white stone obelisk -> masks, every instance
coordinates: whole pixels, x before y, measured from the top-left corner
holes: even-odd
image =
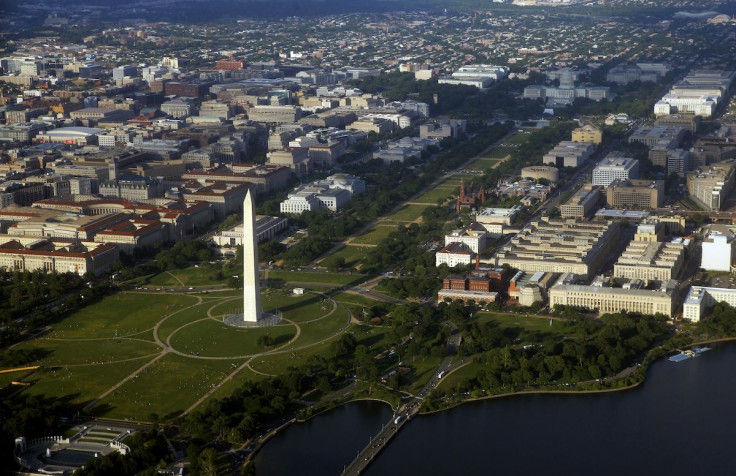
[[[260,320],[262,316],[262,310],[260,296],[259,266],[256,233],[256,225],[255,202],[250,189],[247,193],[243,203],[243,262],[244,304],[243,319],[247,322],[256,322]]]

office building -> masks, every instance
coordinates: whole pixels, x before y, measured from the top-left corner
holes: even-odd
[[[683,319],[695,322],[700,321],[708,310],[718,303],[724,302],[732,307],[736,307],[736,289],[711,287],[691,286],[683,305]]]
[[[706,270],[730,272],[734,258],[734,250],[736,243],[734,230],[724,225],[711,225],[709,230],[702,242],[702,254],[700,267]]]
[[[640,210],[660,208],[664,202],[664,181],[660,180],[624,180],[616,179],[606,189],[606,203],[607,207],[628,209],[636,209]]]
[[[487,245],[487,239],[488,235],[484,227],[478,223],[474,223],[465,229],[455,230],[445,236],[445,244],[446,246],[452,243],[461,243],[467,245],[475,254],[479,253],[485,249]]]
[[[703,166],[687,174],[687,186],[690,196],[695,202],[706,210],[711,211],[717,211],[721,210],[726,199],[734,186],[736,164],[736,160],[729,160],[707,166]]]
[[[600,266],[609,258],[619,236],[619,225],[612,222],[581,222],[573,220],[562,220],[540,219],[529,224],[525,227],[495,254],[495,266],[507,264],[513,268],[530,272],[542,271],[546,272],[571,273],[587,276],[591,276],[598,272]]]
[[[557,284],[549,290],[550,308],[558,305],[580,307],[592,310],[596,310],[600,313],[618,313],[624,310],[629,313],[639,313],[647,315],[663,314],[668,317],[672,317],[674,309],[672,285],[662,289],[655,290],[614,288],[594,286]]]
[[[59,273],[71,272],[81,276],[88,272],[99,275],[112,269],[119,260],[119,249],[113,244],[108,243],[55,241],[44,239],[13,239],[0,244],[0,267],[4,267],[9,270],[32,271],[41,271]]]
[[[592,175],[592,184],[607,187],[615,180],[619,180],[638,179],[639,173],[639,161],[632,158],[605,157],[593,170]]]
[[[463,243],[452,242],[436,252],[436,267],[445,264],[449,267],[468,265],[474,261],[476,254],[471,250],[469,246]]]
[[[588,142],[581,142],[563,141],[543,156],[542,161],[544,165],[552,165],[558,167],[578,167],[590,157],[595,152],[595,144]]]
[[[593,214],[599,207],[603,190],[603,186],[585,185],[579,189],[564,203],[560,205],[560,210],[562,218],[585,218]]]
[[[589,142],[597,145],[602,142],[602,133],[600,129],[596,127],[589,124],[587,124],[579,128],[573,129],[571,138],[573,142]]]
[[[683,265],[685,257],[685,247],[682,243],[674,242],[661,242],[631,241],[614,266],[614,277],[621,278],[626,278],[631,280],[640,279],[646,282],[651,281],[666,281],[677,278]]]

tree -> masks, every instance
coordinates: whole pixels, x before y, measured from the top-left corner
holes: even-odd
[[[212,448],[207,448],[201,452],[198,459],[198,465],[200,470],[200,474],[208,476],[217,476],[217,470],[216,461],[217,455],[216,451]]]

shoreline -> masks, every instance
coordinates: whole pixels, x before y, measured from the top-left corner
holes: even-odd
[[[646,374],[650,364],[665,358],[666,354],[649,363],[644,367],[639,368],[644,374],[641,380],[622,387],[582,390],[524,390],[467,399],[455,403],[446,407],[430,411],[418,413],[418,416],[429,415],[450,410],[465,404],[503,398],[508,398],[523,395],[567,395],[582,394],[593,395],[633,390],[643,384],[646,380]],[[244,461],[244,465],[252,462],[256,454],[262,449],[266,442],[291,425],[297,423],[304,423],[321,414],[347,404],[364,401],[374,401],[386,404],[393,410],[393,405],[385,399],[370,397],[356,397],[317,412],[302,420],[293,417],[283,424],[267,433],[254,449],[248,455]],[[682,348],[690,348],[694,346],[727,342],[736,342],[736,336],[695,341]],[[657,347],[648,352],[653,352],[662,347]],[[667,351],[667,353],[676,352],[676,350]]]

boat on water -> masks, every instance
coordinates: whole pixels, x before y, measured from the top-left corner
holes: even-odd
[[[692,358],[696,357],[701,354],[712,349],[708,347],[693,347],[695,348],[682,351],[668,358],[668,360],[674,362],[678,362]]]

